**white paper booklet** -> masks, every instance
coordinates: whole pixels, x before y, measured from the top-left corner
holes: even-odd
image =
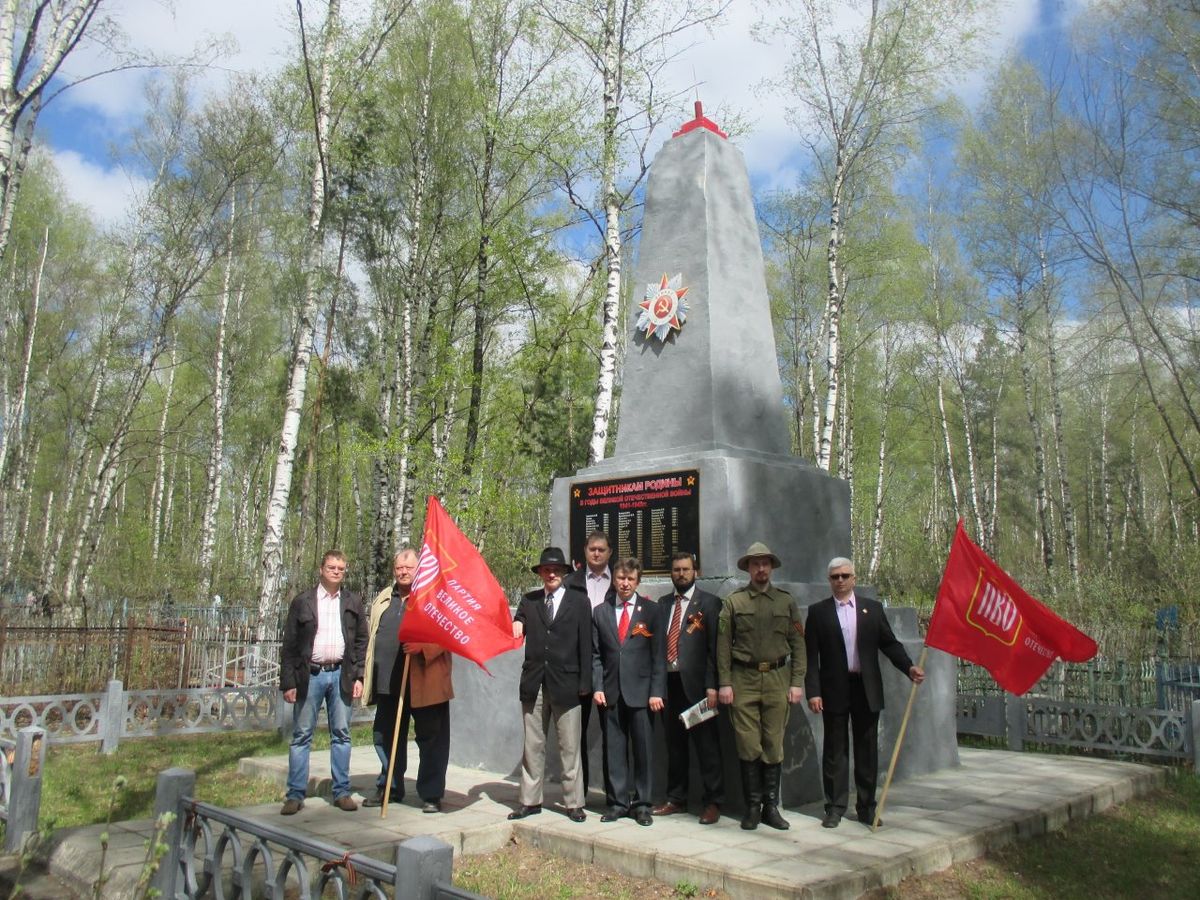
[[[709,707],[707,699],[703,699],[682,712],[679,717],[685,728],[690,729],[696,725],[716,716],[719,710],[715,707]]]

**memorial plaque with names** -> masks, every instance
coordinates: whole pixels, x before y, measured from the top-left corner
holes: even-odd
[[[585,565],[584,549],[588,535],[597,530],[606,531],[613,546],[613,558],[634,557],[641,561],[644,575],[669,575],[672,553],[679,551],[693,552],[700,565],[699,542],[699,474],[698,469],[648,474],[601,481],[573,482],[570,487],[569,525],[570,529],[570,555],[575,565]]]

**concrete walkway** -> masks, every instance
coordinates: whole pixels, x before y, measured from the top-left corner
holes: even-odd
[[[937,871],[1023,838],[1040,835],[1161,786],[1166,776],[1161,768],[1075,757],[960,749],[961,766],[893,784],[884,815],[885,825],[877,833],[849,818],[836,829],[820,828],[820,804],[784,811],[792,827],[783,833],[763,826],[754,831],[741,831],[737,818],[729,815],[713,826],[700,826],[694,816],[659,817],[648,829],[631,820],[601,824],[602,798],[594,792],[586,823],[571,823],[557,804],[514,824],[505,818],[516,803],[517,787],[507,776],[450,766],[443,814],[423,814],[412,791],[402,804],[390,806],[385,820],[375,808],[346,813],[328,805],[328,754],[314,754],[309,798],[302,812],[288,820],[278,816],[279,804],[245,807],[238,812],[277,826],[288,824],[348,849],[391,862],[394,842],[425,833],[448,842],[457,853],[484,853],[503,847],[512,836],[554,854],[674,885],[680,881],[723,890],[737,898],[849,898],[913,875]],[[143,843],[152,831],[151,821],[124,822],[110,828],[108,897],[128,897],[144,858]],[[81,888],[99,869],[99,827],[88,827],[57,835],[50,859],[50,873]],[[360,794],[372,792],[377,764],[371,747],[353,750],[354,789]],[[242,772],[286,783],[286,757],[242,760]],[[547,802],[557,803],[558,786],[549,786]],[[407,771],[416,772],[415,745],[409,745],[414,758]]]

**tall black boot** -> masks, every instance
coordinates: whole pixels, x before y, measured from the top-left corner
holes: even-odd
[[[764,824],[779,830],[787,830],[790,826],[788,821],[783,819],[779,811],[779,805],[781,782],[781,764],[768,765],[763,763],[763,801],[761,819]]]
[[[743,830],[755,830],[760,822],[763,789],[762,774],[759,760],[749,761],[741,760],[740,762],[745,810],[740,825]]]

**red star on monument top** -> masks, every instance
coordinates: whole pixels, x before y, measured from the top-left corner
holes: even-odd
[[[703,115],[701,100],[696,100],[694,104],[695,118],[683,124],[679,131],[673,133],[672,137],[676,137],[698,128],[704,128],[714,133],[724,139],[728,138],[728,134],[721,130],[715,122]]]

